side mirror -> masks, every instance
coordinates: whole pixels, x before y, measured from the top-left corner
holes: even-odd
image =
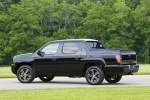
[[[46,54],[40,50],[36,53],[40,56],[42,57]]]

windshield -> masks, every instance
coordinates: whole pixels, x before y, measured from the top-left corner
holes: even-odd
[[[104,47],[100,42],[94,41],[86,41],[86,45],[90,48],[97,48],[104,49]]]

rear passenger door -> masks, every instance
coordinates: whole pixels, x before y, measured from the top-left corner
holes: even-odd
[[[77,71],[79,66],[80,60],[81,50],[79,46],[79,42],[64,42],[62,45],[62,47],[59,54],[57,59],[58,63],[58,68],[57,66],[58,70],[58,74],[61,75],[69,75],[67,76],[77,75]]]

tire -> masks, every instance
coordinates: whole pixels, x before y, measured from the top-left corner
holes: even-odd
[[[112,83],[116,83],[120,81],[122,77],[122,75],[114,75],[112,76],[106,76],[105,79],[107,82]]]
[[[32,68],[30,67],[32,66],[24,65],[20,67],[17,71],[17,76],[18,80],[22,83],[29,83],[33,81],[34,80],[34,76],[35,74]]]
[[[104,79],[104,73],[102,69],[100,67],[96,66],[92,66],[90,67],[86,70],[85,77],[87,82],[92,85],[98,85],[102,83]]]
[[[51,81],[54,77],[55,76],[51,76],[49,77],[40,77],[38,78],[44,82],[48,82]]]

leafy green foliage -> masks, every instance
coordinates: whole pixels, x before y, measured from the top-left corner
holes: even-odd
[[[79,38],[91,38],[100,40],[107,48],[132,49],[136,51],[138,55],[138,60],[142,63],[150,63],[150,7],[149,9],[150,4],[149,0],[0,0],[0,64],[10,64],[11,60],[13,56],[22,53],[33,52],[45,43],[52,40],[64,39]]]

